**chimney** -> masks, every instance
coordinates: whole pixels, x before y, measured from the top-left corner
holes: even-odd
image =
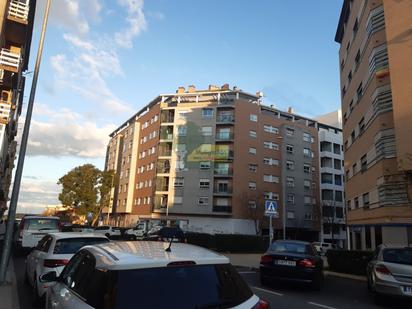
[[[188,88],[188,92],[190,93],[194,93],[196,91],[196,87],[193,85],[189,85]]]
[[[177,93],[184,93],[185,91],[185,87],[181,86],[179,87],[178,88],[176,92]]]
[[[230,84],[226,83],[220,87],[222,88],[220,89],[225,90],[229,90],[229,85]]]
[[[291,114],[295,113],[294,112],[294,111],[292,107],[288,107],[288,108],[287,112]]]
[[[209,90],[210,91],[214,91],[219,90],[219,87],[218,87],[214,85],[209,85],[208,91]]]

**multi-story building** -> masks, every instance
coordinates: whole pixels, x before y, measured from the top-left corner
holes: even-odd
[[[412,8],[410,1],[370,0],[345,0],[342,9],[335,39],[340,45],[339,55],[343,121],[343,134],[345,154],[345,166],[347,221],[350,231],[350,244],[353,249],[372,249],[381,243],[412,243],[412,206],[411,202],[412,186],[412,162],[411,158],[412,150],[411,135],[412,129],[412,109],[411,105],[412,89],[412,50],[410,29],[412,29]]]
[[[22,73],[27,71],[32,34],[36,4],[36,0],[2,0],[0,3],[0,109],[0,217],[6,209],[15,157],[17,143],[14,139],[17,133],[17,121],[21,113],[25,78]]]
[[[182,86],[173,94],[160,95],[113,132],[107,149],[106,170],[116,170],[116,179],[112,194],[112,201],[108,216],[121,225],[130,225],[143,218],[162,218],[185,221],[189,230],[213,233],[267,233],[268,219],[263,215],[264,199],[278,200],[279,206],[279,218],[275,220],[276,234],[281,237],[283,212],[282,202],[286,201],[286,217],[287,236],[293,238],[318,239],[320,227],[318,138],[317,121],[262,105],[260,94],[253,95],[236,88],[230,89],[227,83],[221,87],[209,86],[208,90],[196,90],[194,86],[189,86],[187,92]],[[103,211],[107,216],[108,208]]]

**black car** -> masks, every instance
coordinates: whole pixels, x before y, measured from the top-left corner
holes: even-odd
[[[161,241],[165,241],[182,242],[182,243],[186,242],[186,238],[184,232],[178,227],[173,227],[161,226],[163,227],[156,228],[149,231],[144,239],[144,240]]]
[[[323,261],[312,244],[308,242],[300,241],[279,240],[272,243],[267,252],[261,257],[260,266],[260,277],[262,285],[267,285],[273,281],[286,281],[309,284],[315,289],[319,290],[323,283]]]

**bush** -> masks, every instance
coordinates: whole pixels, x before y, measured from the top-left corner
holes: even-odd
[[[249,235],[227,234],[218,234],[212,235],[204,233],[186,233],[187,243],[193,244],[221,252],[248,253],[256,253],[265,252],[268,247],[269,239],[259,236]]]
[[[351,274],[358,275],[366,275],[366,271],[367,265],[373,256],[373,252],[371,251],[351,250],[353,251],[345,250],[328,250],[326,254],[330,270],[332,271]]]

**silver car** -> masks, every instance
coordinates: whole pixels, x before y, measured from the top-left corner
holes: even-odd
[[[412,246],[392,245],[381,245],[376,250],[372,261],[368,264],[367,271],[367,282],[369,290],[375,295],[375,301],[380,302],[382,294],[406,297],[412,299]]]

